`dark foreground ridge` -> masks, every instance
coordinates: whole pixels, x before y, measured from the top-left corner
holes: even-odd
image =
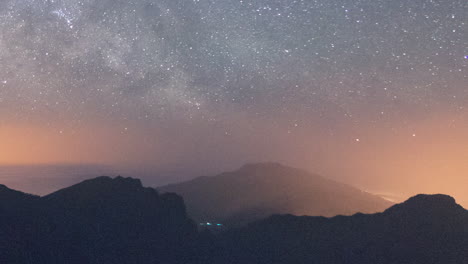
[[[273,214],[287,214],[320,216],[351,215],[358,212],[365,213],[371,213],[382,212],[394,204],[380,197],[362,191],[354,187],[321,177],[303,170],[290,167],[275,163],[256,163],[246,165],[235,171],[209,177],[200,177],[190,181],[157,188],[162,192],[171,192],[176,193],[184,197],[189,215],[199,222],[220,222],[230,226],[241,226],[253,221],[265,218]]]
[[[364,264],[379,263],[406,263],[410,264],[437,263],[468,263],[468,211],[456,204],[454,198],[444,195],[418,195],[401,204],[396,205],[381,213],[369,215],[359,214],[352,216],[339,216],[331,218],[284,215],[278,215],[252,224],[245,228],[226,233],[222,239],[223,251],[217,257],[217,261],[228,260],[224,263],[356,263]]]
[[[192,244],[197,234],[196,226],[187,216],[182,198],[174,194],[158,194],[153,188],[144,188],[139,180],[119,177],[114,179],[107,177],[94,178],[40,198],[11,190],[4,187],[0,188],[0,216],[0,263],[183,263],[193,247]]]
[[[468,212],[456,203],[453,198],[443,195],[418,195],[401,204],[395,205],[381,213],[367,215],[359,213],[352,216],[321,217],[282,215],[275,215],[240,228],[214,235],[204,231],[199,233],[194,222],[188,218],[182,198],[174,194],[159,194],[155,189],[142,187],[140,180],[119,177],[115,178],[99,177],[78,184],[43,197],[29,195],[0,186],[0,263],[26,264],[61,263],[130,263],[150,264],[165,263],[179,264],[202,263],[276,263],[280,264],[309,263],[354,263],[358,264],[423,263],[468,263]]]

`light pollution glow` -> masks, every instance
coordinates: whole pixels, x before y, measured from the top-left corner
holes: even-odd
[[[206,141],[192,142],[192,137],[202,137],[192,128],[189,132],[170,136],[176,140],[167,145],[159,143],[158,137],[169,137],[164,132],[145,128],[116,133],[122,130],[121,125],[96,125],[76,129],[72,132],[60,131],[58,127],[30,127],[26,125],[13,127],[2,126],[0,130],[0,164],[61,164],[65,163],[104,164],[112,166],[123,172],[136,171],[141,168],[154,172],[155,178],[148,181],[158,184],[157,173],[171,170],[181,174],[175,181],[202,173],[213,173],[234,168],[258,157],[264,157],[260,161],[278,161],[319,173],[373,192],[385,192],[401,195],[401,199],[417,193],[445,193],[455,196],[461,204],[467,205],[468,197],[465,190],[468,184],[468,152],[466,151],[468,126],[455,125],[446,115],[398,128],[392,124],[393,129],[367,128],[359,132],[359,143],[348,135],[339,135],[327,136],[312,129],[297,130],[293,134],[277,132],[267,124],[258,125],[268,136],[262,138],[246,133],[244,128],[240,127],[229,136],[230,140],[218,139],[228,142],[228,147],[217,148],[217,138],[212,138]],[[209,164],[209,160],[214,161],[207,167],[200,167],[195,164]],[[223,162],[229,156],[229,162]],[[198,151],[199,155],[192,155]],[[237,124],[243,124],[238,120]]]
[[[213,0],[190,1],[176,0],[67,0],[45,1],[3,0],[0,4],[0,164],[106,164],[129,176],[144,177],[152,185],[233,169],[247,162],[277,161],[337,179],[372,192],[393,193],[404,198],[417,193],[445,193],[453,195],[466,206],[468,183],[468,138],[468,6],[465,0],[378,1],[372,0],[343,1],[339,0],[296,1],[272,0],[247,1]]]

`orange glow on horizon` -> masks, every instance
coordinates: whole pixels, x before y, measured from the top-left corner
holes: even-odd
[[[61,130],[59,126],[51,127],[43,127],[23,125],[18,125],[14,126],[0,126],[0,165],[31,165],[64,164],[105,164],[126,163],[129,161],[128,157],[142,157],[136,153],[148,152],[148,147],[154,147],[146,145],[142,142],[136,142],[131,138],[139,138],[138,131],[125,131],[125,133],[115,133],[119,129],[111,126],[104,127],[102,126],[95,126],[83,128],[72,131]]]
[[[277,161],[293,166],[303,168],[370,191],[386,193],[399,193],[409,196],[419,193],[444,193],[454,196],[458,202],[468,208],[468,147],[468,126],[453,127],[451,121],[445,116],[405,126],[395,121],[393,130],[382,127],[371,127],[364,129],[357,135],[346,134],[329,136],[319,131],[306,131],[296,133],[293,137],[275,132],[274,128],[261,124],[271,137],[267,140],[250,136],[243,125],[239,125],[238,131],[233,131],[230,143],[224,146],[227,152],[217,152],[217,139],[210,138],[204,149],[193,143],[198,136],[194,132],[178,135],[169,144],[161,145],[157,137],[166,137],[157,131],[131,127],[127,130],[119,124],[89,124],[73,131],[61,130],[59,125],[47,126],[21,124],[0,126],[0,164],[55,164],[59,163],[76,164],[102,164],[124,168],[128,166],[141,167],[158,165],[172,167],[182,164],[193,166],[206,164],[208,159],[219,157],[230,159],[225,153],[230,151],[234,157],[243,155],[255,162],[255,157],[262,157],[266,160]],[[356,137],[360,138],[359,142],[354,141]]]

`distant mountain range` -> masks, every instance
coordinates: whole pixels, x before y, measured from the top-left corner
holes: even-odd
[[[285,264],[308,263],[347,264],[424,264],[428,263],[437,264],[468,263],[468,211],[457,204],[453,198],[443,195],[418,195],[401,204],[392,206],[381,213],[367,214],[360,213],[349,216],[322,217],[283,215],[273,215],[238,228],[234,228],[214,235],[208,231],[198,231],[197,225],[188,217],[182,198],[175,194],[159,194],[155,189],[143,187],[138,179],[99,177],[72,186],[42,197],[22,193],[0,185],[0,263],[29,264],[47,264],[51,263],[64,264],[98,263],[107,264],[164,264],[201,264],[230,263],[255,264],[268,263]],[[256,179],[255,172],[276,167],[273,171],[290,170],[286,167],[271,164],[247,166],[239,170]],[[329,181],[323,179],[324,185],[327,189]],[[343,189],[348,190],[349,186],[344,185]]]
[[[239,226],[275,214],[285,214],[321,216],[350,215],[358,212],[365,213],[381,212],[391,206],[392,203],[378,196],[367,193],[350,186],[315,175],[299,169],[289,167],[276,163],[248,164],[238,170],[210,177],[200,177],[190,181],[156,188],[162,192],[171,192],[176,193],[184,197],[189,215],[198,222],[220,222],[230,226]]]

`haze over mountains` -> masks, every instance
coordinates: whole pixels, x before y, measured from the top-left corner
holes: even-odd
[[[224,173],[211,177],[201,177],[182,183],[165,186],[158,188],[161,192],[174,192],[184,197],[189,215],[198,222],[214,221],[225,223],[229,225],[240,225],[275,214],[285,214],[321,216],[350,215],[358,212],[365,213],[371,213],[380,212],[390,207],[392,203],[377,196],[364,192],[353,187],[318,176],[299,169],[293,168],[276,163],[260,163],[246,165],[236,171]]]
[[[58,190],[80,182],[84,180],[93,178],[104,175],[111,176],[116,176],[118,175],[113,168],[108,166],[91,164],[53,164],[49,165],[0,165],[0,184],[4,184],[11,188],[23,191],[28,193],[40,195],[46,195]]]
[[[239,228],[215,235],[197,231],[197,225],[187,216],[182,198],[175,194],[159,194],[155,189],[142,187],[140,180],[118,177],[114,179],[107,177],[98,177],[42,197],[35,196],[12,190],[1,184],[0,189],[0,263],[45,263],[138,263],[145,264],[170,263],[174,264],[209,263],[332,263],[354,263],[358,264],[385,263],[437,264],[466,263],[468,259],[468,212],[455,202],[453,198],[443,195],[418,195],[401,204],[395,205],[381,213],[367,215],[339,216],[331,218],[305,216],[275,215]]]

